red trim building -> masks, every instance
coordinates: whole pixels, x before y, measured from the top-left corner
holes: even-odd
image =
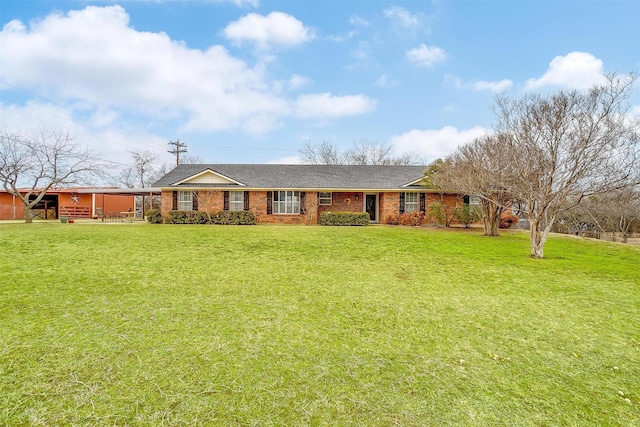
[[[106,215],[110,212],[125,212],[135,210],[135,196],[131,194],[118,194],[100,193],[100,188],[59,188],[49,190],[41,200],[32,209],[33,218],[46,219],[57,219],[61,217],[78,218],[95,218]],[[0,220],[15,220],[24,219],[25,214],[23,201],[15,196],[3,190],[0,193]],[[26,194],[29,190],[23,189],[20,194]],[[104,191],[111,190],[105,188]]]

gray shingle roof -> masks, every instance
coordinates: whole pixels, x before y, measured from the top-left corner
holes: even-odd
[[[405,185],[421,178],[426,166],[367,166],[345,165],[291,165],[269,164],[184,164],[178,166],[152,185],[156,187],[176,187],[185,186],[194,187],[194,185],[175,185],[179,182],[196,175],[208,169],[246,185],[241,188],[282,189],[312,189],[395,190],[400,189]],[[197,185],[201,186],[230,187],[226,185]]]

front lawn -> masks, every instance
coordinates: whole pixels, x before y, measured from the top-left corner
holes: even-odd
[[[568,237],[552,237],[545,248],[546,260],[530,259],[527,233],[508,232],[499,238],[482,237],[479,231],[418,229],[382,226],[360,227],[278,226],[179,226],[139,224],[0,224],[0,425],[105,425],[153,426],[164,425],[276,426],[341,425],[366,426],[635,426],[640,425],[640,248]]]

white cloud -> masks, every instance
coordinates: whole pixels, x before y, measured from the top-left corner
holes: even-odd
[[[465,86],[464,85],[463,81],[458,77],[450,74],[445,74],[444,79],[445,84],[450,85],[456,88],[457,89],[461,89]]]
[[[385,17],[389,18],[399,25],[406,28],[416,29],[422,26],[423,17],[419,14],[412,14],[407,10],[401,7],[394,6],[387,9],[383,12]]]
[[[259,0],[209,0],[218,3],[232,3],[236,5],[236,6],[243,7],[249,6],[255,8],[259,7],[260,3]],[[181,0],[184,1],[191,1],[189,0]],[[208,0],[203,0],[206,1]]]
[[[259,7],[259,0],[229,0],[231,1],[238,6],[251,6],[255,8]],[[227,0],[222,0],[225,1],[229,1]]]
[[[274,46],[293,47],[308,41],[314,38],[313,32],[304,26],[303,23],[292,16],[281,12],[271,12],[268,16],[263,16],[255,13],[251,13],[231,23],[225,28],[224,33],[227,38],[239,43],[248,42],[255,43],[258,48],[263,49],[267,49]]]
[[[478,126],[470,129],[460,130],[452,126],[447,126],[437,130],[430,129],[426,130],[420,130],[414,129],[391,138],[391,144],[393,145],[395,153],[399,154],[408,153],[415,153],[420,156],[426,158],[430,161],[437,158],[442,158],[452,153],[460,146],[490,131],[489,130]]]
[[[475,91],[482,91],[501,92],[513,86],[513,82],[511,80],[505,79],[498,81],[472,80],[464,83],[459,77],[447,74],[445,77],[445,84],[451,85],[457,89],[469,89]]]
[[[350,31],[345,34],[341,35],[331,35],[327,37],[329,40],[340,43],[353,39],[358,33],[357,31]]]
[[[354,60],[345,67],[348,69],[354,69],[363,68],[367,66],[370,60],[371,47],[366,41],[359,42],[357,47],[349,52],[349,56]]]
[[[406,51],[406,56],[409,62],[415,63],[423,66],[430,67],[439,62],[442,62],[446,60],[446,53],[443,49],[432,46],[432,47],[422,44],[419,47]]]
[[[587,89],[591,87],[595,84],[604,82],[603,69],[603,62],[591,54],[584,52],[571,52],[565,56],[557,56],[550,62],[548,70],[539,78],[533,78],[528,80],[525,85],[525,90],[530,91],[550,86],[555,87],[562,87],[578,89]]]
[[[158,137],[137,129],[130,128],[128,123],[120,117],[118,113],[112,110],[98,109],[86,111],[82,115],[70,108],[36,101],[29,101],[22,105],[6,104],[0,103],[3,113],[1,122],[3,127],[28,135],[41,133],[68,132],[74,138],[74,142],[93,149],[101,154],[103,159],[123,163],[129,163],[131,159],[130,151],[139,151],[164,149],[166,142]]]
[[[481,91],[486,90],[493,92],[501,92],[513,86],[513,81],[505,79],[498,81],[485,81],[481,80],[472,82],[472,88],[477,91]]]
[[[356,16],[352,16],[349,20],[349,23],[355,26],[367,27],[371,24],[366,20],[360,17]]]
[[[393,87],[398,85],[399,83],[398,81],[391,78],[385,74],[383,74],[375,81],[375,85],[381,87]]]
[[[297,74],[293,74],[287,83],[287,86],[289,90],[296,90],[301,88],[309,84],[309,78]]]
[[[335,118],[339,117],[356,115],[370,112],[376,109],[377,102],[363,95],[356,95],[336,96],[329,93],[323,93],[321,94],[310,94],[300,95],[295,104],[295,115],[302,118],[315,117]]]
[[[630,126],[634,124],[636,125],[640,124],[640,105],[632,105],[626,113],[626,117],[625,118],[626,124]]]
[[[279,83],[269,77],[267,67],[270,63],[263,61],[253,65],[234,57],[222,46],[213,46],[205,50],[191,49],[183,43],[171,40],[167,34],[138,31],[129,26],[129,16],[121,6],[89,7],[64,14],[52,14],[40,21],[30,23],[28,27],[19,21],[11,21],[0,32],[3,59],[2,70],[3,83],[47,98],[71,110],[70,115],[76,121],[80,113],[84,121],[90,113],[98,124],[137,118],[150,127],[168,126],[189,131],[243,130],[253,134],[264,133],[281,126],[284,119],[294,117],[314,117],[314,108],[300,110],[299,101],[281,94],[278,88],[298,89],[306,83],[306,78],[294,74],[288,82]],[[329,94],[312,95],[308,97],[328,97],[325,109],[317,109],[319,117],[339,117],[341,112],[347,116],[371,111],[372,101],[361,95],[353,97],[335,97]],[[298,36],[290,39],[274,37],[267,41],[302,40]],[[6,122],[4,115],[0,120],[0,125]]]

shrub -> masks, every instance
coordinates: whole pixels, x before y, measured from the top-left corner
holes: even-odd
[[[160,210],[156,209],[152,209],[147,211],[146,212],[146,218],[149,223],[158,224],[162,223],[162,215]]]
[[[466,204],[461,207],[456,207],[453,211],[453,215],[458,222],[462,224],[467,228],[469,228],[471,224],[478,221],[481,217],[480,213],[479,208]]]
[[[440,226],[450,227],[453,217],[452,213],[449,211],[449,207],[444,203],[439,201],[434,201],[430,207],[431,215]]]
[[[368,225],[370,221],[370,217],[368,213],[364,212],[322,212],[319,217],[318,224],[329,226],[359,226]]]
[[[388,225],[399,225],[400,217],[400,215],[398,214],[391,214],[386,217],[385,217],[384,223]]]
[[[399,215],[399,224],[402,225],[409,225],[411,224],[411,220],[409,214],[405,213],[403,213]]]
[[[517,216],[509,213],[503,213],[500,218],[499,227],[502,229],[508,229],[512,227],[514,225],[518,223],[519,219]]]
[[[219,211],[211,215],[211,224],[237,225],[256,225],[257,222],[255,213],[252,211]]]
[[[413,211],[409,214],[405,213],[399,214],[392,214],[385,216],[384,223],[388,225],[403,225],[420,226],[425,223],[425,216],[424,212]]]
[[[410,226],[420,226],[424,223],[425,217],[425,216],[424,212],[416,211],[409,213]]]
[[[208,218],[206,212],[200,211],[193,211],[171,210],[166,214],[165,219],[165,223],[172,224],[204,224],[208,223]]]

